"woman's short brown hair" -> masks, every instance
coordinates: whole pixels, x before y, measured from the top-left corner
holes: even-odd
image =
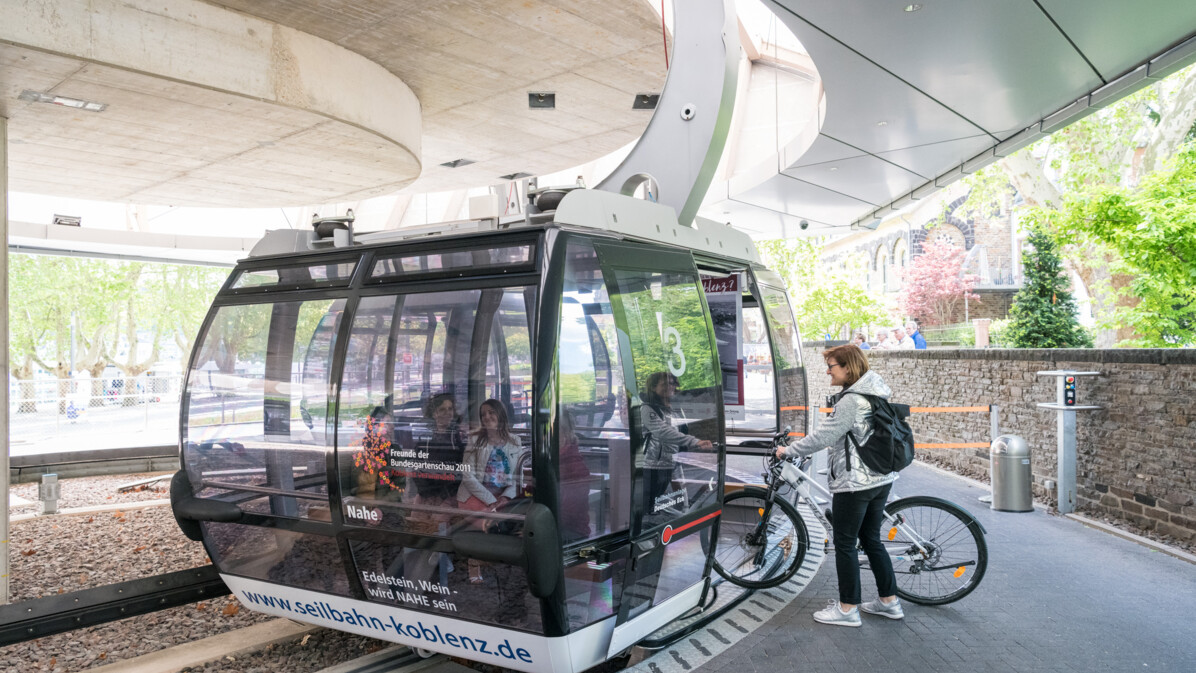
[[[843,367],[847,375],[847,382],[845,388],[855,384],[869,369],[867,359],[862,350],[854,344],[847,344],[829,348],[823,352],[824,361],[832,358]]]

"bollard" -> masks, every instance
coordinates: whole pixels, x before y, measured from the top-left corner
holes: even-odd
[[[38,491],[40,504],[40,514],[56,514],[58,510],[58,501],[60,493],[60,486],[56,474],[52,473],[43,475]]]

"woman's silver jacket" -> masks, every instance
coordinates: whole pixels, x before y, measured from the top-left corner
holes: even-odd
[[[869,394],[888,399],[892,391],[878,374],[870,370],[846,390],[832,397],[835,406],[831,415],[819,423],[814,433],[790,443],[786,454],[793,457],[810,455],[824,448],[829,448],[829,462],[828,487],[833,492],[845,492],[865,490],[891,483],[897,479],[897,473],[879,474],[869,468],[860,460],[854,447],[848,444],[847,434],[849,430],[860,445],[866,442],[872,431],[872,409],[867,399],[859,395],[846,394],[850,391]],[[851,470],[847,466],[847,451],[851,452]]]

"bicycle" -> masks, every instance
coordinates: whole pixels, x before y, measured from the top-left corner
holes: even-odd
[[[829,533],[833,521],[820,510],[814,491],[830,499],[831,493],[802,469],[808,466],[809,456],[796,463],[770,455],[766,462],[765,487],[748,486],[725,497],[714,561],[714,570],[731,583],[754,590],[778,586],[793,576],[801,565],[809,545],[807,526],[793,503],[804,500]],[[886,505],[881,540],[890,554],[897,580],[897,595],[904,600],[925,605],[939,605],[957,601],[972,592],[981,582],[987,567],[987,548],[984,528],[968,511],[948,501],[927,495],[897,499]],[[778,447],[788,433],[781,433],[772,444]],[[860,551],[861,567],[868,568],[866,556]],[[794,494],[792,503],[785,497],[791,490]]]

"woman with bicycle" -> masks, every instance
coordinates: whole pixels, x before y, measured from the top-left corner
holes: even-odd
[[[822,353],[833,385],[843,390],[830,398],[834,411],[813,433],[777,449],[776,456],[780,459],[803,457],[829,447],[829,488],[833,495],[833,535],[840,600],[813,614],[815,621],[826,624],[857,627],[861,625],[859,610],[893,619],[903,619],[903,612],[896,595],[896,582],[891,560],[880,540],[883,510],[897,473],[880,474],[870,469],[850,447],[865,444],[872,430],[872,409],[864,394],[887,398],[892,391],[877,373],[869,371],[867,360],[858,346],[850,344],[828,349]],[[867,555],[880,595],[878,600],[862,603],[857,541]]]

